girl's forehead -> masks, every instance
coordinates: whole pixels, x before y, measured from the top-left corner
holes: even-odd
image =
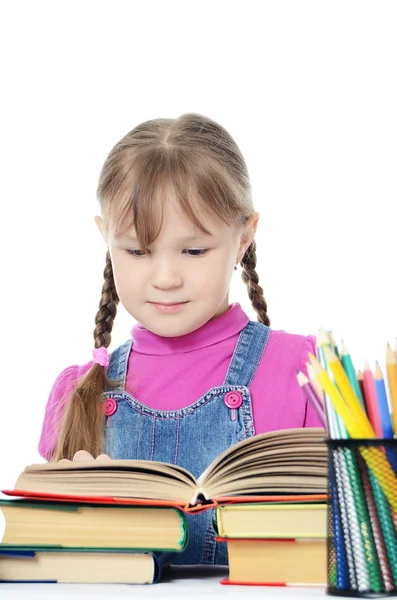
[[[206,236],[215,236],[227,230],[236,228],[224,222],[202,201],[193,199],[188,203],[194,212],[194,217],[189,216],[175,196],[168,196],[165,201],[145,208],[145,221],[156,229],[159,236],[167,232],[171,232],[179,238],[194,238]],[[142,219],[136,228],[134,221],[134,212],[132,207],[121,214],[117,207],[113,205],[108,221],[108,228],[114,238],[128,237],[137,239],[137,232],[142,232]]]
[[[225,224],[213,215],[197,215],[204,228],[203,230],[181,212],[177,213],[165,210],[162,216],[161,224],[158,230],[158,237],[171,237],[177,240],[186,241],[211,237],[216,237],[234,228]],[[138,240],[138,236],[137,231],[132,220],[129,224],[124,224],[124,227],[119,228],[116,238],[126,238],[132,240]]]

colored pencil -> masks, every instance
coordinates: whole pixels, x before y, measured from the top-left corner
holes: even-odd
[[[397,512],[397,479],[389,462],[380,448],[370,447],[369,448],[363,447],[359,450],[367,463],[367,464],[376,477],[394,512]]]
[[[334,547],[337,570],[337,589],[352,589],[357,590],[357,581],[355,567],[356,562],[353,553],[354,545],[352,539],[351,528],[349,527],[348,490],[350,486],[344,457],[342,451],[334,450],[331,454],[333,469],[330,470],[331,498],[333,517]],[[324,403],[329,433],[332,439],[341,438],[340,422],[328,395],[324,389]],[[316,352],[319,362],[327,373],[328,370],[321,342],[328,343],[328,337],[325,331],[323,336],[321,330],[316,342]],[[312,371],[315,377],[313,366]]]
[[[341,447],[333,452],[333,460],[337,485],[336,490],[339,503],[343,502],[341,516],[345,541],[347,566],[349,571],[351,589],[356,589],[362,592],[379,584],[380,572],[376,578],[376,554],[373,540],[370,536],[370,525],[354,455],[354,451],[349,448],[343,447],[343,442]],[[331,338],[324,330],[319,337],[321,362],[330,379],[334,377],[325,358],[325,348],[331,348],[330,342]],[[336,426],[339,438],[346,440],[349,436],[342,419],[338,414],[336,420]]]
[[[352,360],[351,356],[344,342],[342,340],[341,349],[341,361],[350,382],[357,397],[360,402],[361,406],[364,407],[364,401],[362,396],[361,391],[357,378],[355,369]]]
[[[394,435],[397,435],[397,359],[392,350],[390,344],[387,344],[387,355],[386,359],[387,375],[389,387],[391,404],[392,420],[393,425]]]
[[[332,403],[335,409],[341,416],[344,422],[349,435],[354,438],[374,438],[375,435],[372,429],[372,435],[365,435],[347,406],[335,385],[331,381],[328,375],[319,362],[310,352],[309,357],[314,369],[316,376],[323,388],[329,396]],[[362,447],[361,452],[369,466],[378,480],[389,502],[395,511],[397,511],[397,479],[388,461],[382,451],[377,448],[366,448]]]
[[[387,592],[393,590],[393,579],[388,560],[387,553],[391,547],[393,551],[397,546],[397,542],[393,542],[393,537],[392,526],[386,522],[381,525],[380,520],[378,515],[389,512],[388,502],[371,470],[367,469],[365,462],[360,453],[354,453],[354,458],[360,474],[362,485],[360,483],[360,490],[364,484],[364,495],[363,500],[368,510],[370,523],[362,522],[362,532],[365,536],[366,531],[365,526],[372,530],[376,554],[378,558],[378,567],[384,588]],[[373,585],[378,586],[379,582],[376,571],[370,561],[369,565],[372,576],[371,589],[374,591]],[[355,382],[358,384],[354,369],[349,368],[346,374],[353,387]],[[342,351],[342,356],[347,354],[345,347]],[[367,556],[368,554],[367,542],[366,540]],[[387,544],[384,536],[387,537]],[[373,547],[369,541],[370,547]],[[375,578],[373,583],[374,574]]]
[[[362,399],[363,397],[363,407],[365,404],[364,405],[365,392],[364,387],[363,374],[360,369],[359,371],[358,369],[356,376],[359,387],[361,394]]]
[[[333,335],[332,331],[328,331],[328,336],[329,342],[335,353],[338,358],[340,358],[340,355],[337,344]]]
[[[375,433],[378,438],[382,438],[383,434],[376,391],[373,374],[367,361],[365,361],[363,376],[363,380],[365,395],[365,405],[367,414]]]
[[[329,536],[328,542],[333,548],[333,554],[331,551],[329,556],[335,558],[335,563],[336,588],[343,590],[349,589],[349,570],[347,558],[347,554],[349,554],[351,563],[353,569],[352,576],[354,582],[355,578],[354,565],[351,547],[349,537],[345,535],[342,518],[344,502],[343,497],[341,503],[338,499],[338,491],[336,481],[336,471],[339,470],[338,454],[334,452],[331,458],[334,468],[329,470],[329,478],[331,490],[331,497],[333,536]],[[349,544],[347,550],[344,540],[346,536]],[[357,589],[357,585],[355,582],[355,589]]]
[[[326,422],[325,418],[324,409],[317,395],[308,378],[298,369],[297,372],[297,380],[299,385],[303,391],[308,401],[311,405],[315,411],[323,427],[326,428]]]
[[[393,438],[393,430],[387,397],[387,394],[382,372],[377,362],[376,365],[376,379],[374,376],[374,383],[381,427],[381,435],[378,437],[383,437],[387,439]],[[397,453],[395,449],[386,446],[386,454],[395,474],[397,475]]]
[[[313,367],[316,377],[326,393],[328,395],[335,410],[341,417],[350,436],[356,438],[365,438],[366,436],[361,423],[357,422],[334,383],[331,380],[326,371],[315,357],[309,352],[309,359]],[[372,435],[368,437],[375,437]]]
[[[321,327],[319,330],[319,334],[317,339],[320,344],[320,345],[327,344],[332,345],[331,342],[330,338],[329,333],[324,327]]]
[[[339,545],[345,541],[344,554],[340,554],[336,567],[336,585],[340,590],[344,572],[338,574],[338,570],[348,567],[351,589],[365,592],[369,590],[376,593],[393,591],[397,586],[397,543],[395,518],[397,509],[397,477],[393,471],[396,455],[386,447],[387,458],[381,448],[361,445],[357,454],[341,442],[341,448],[332,452],[335,476],[334,487],[330,479],[332,493],[338,497],[341,520],[339,524],[333,515],[333,530],[342,527],[343,538],[339,537]],[[349,352],[343,342],[340,353],[332,333],[321,329],[316,350],[317,358],[309,353],[310,363],[306,365],[309,380],[303,383],[310,384],[317,400],[322,397],[326,411],[327,422],[332,423],[330,415],[334,416],[335,422],[327,427],[343,439],[347,437],[371,439],[375,437],[386,438],[384,427],[390,439],[393,434],[392,420],[390,416],[385,383],[378,362],[374,375],[366,362],[364,373],[356,372]],[[397,357],[389,349],[387,359],[388,381],[393,410],[394,434],[397,430],[396,420],[397,412]],[[322,393],[316,387],[315,380],[321,385]],[[333,513],[337,507],[332,503]],[[350,531],[346,536],[346,526]],[[364,549],[365,563],[362,554]]]
[[[365,558],[359,533],[359,527],[351,527],[351,517],[355,515],[355,510],[352,501],[350,482],[342,449],[337,449],[332,451],[332,459],[335,478],[334,482],[335,486],[333,490],[333,510],[340,510],[340,520],[342,532],[342,537],[337,540],[336,551],[338,564],[338,553],[341,557],[345,553],[347,570],[351,589],[357,589],[358,585],[356,572],[358,567],[365,575],[367,572],[365,562]]]
[[[310,382],[315,390],[318,397],[323,404],[324,404],[324,393],[321,387],[314,374],[313,368],[311,364],[307,361],[305,364]]]
[[[372,489],[379,517],[383,538],[387,551],[388,556],[390,560],[390,565],[394,581],[395,587],[397,587],[397,538],[395,526],[393,522],[393,516],[395,513],[391,510],[388,502],[377,480],[371,471],[372,470],[368,470]]]
[[[360,543],[360,551],[363,555],[367,571],[364,573],[360,566],[356,564],[357,572],[358,589],[363,591],[370,589],[377,592],[381,591],[382,587],[381,578],[381,573],[377,558],[375,543],[371,526],[370,516],[358,467],[356,463],[356,457],[354,451],[346,447],[344,450],[347,465],[351,491],[351,497],[348,504],[351,508],[349,515],[349,524],[351,528],[358,529],[354,541],[355,544]]]
[[[357,397],[339,360],[334,353],[329,347],[325,347],[324,350],[326,360],[334,376],[336,384],[339,390],[341,395],[346,403],[360,428],[363,433],[364,437],[374,437],[374,431]]]
[[[332,421],[334,429],[333,433],[330,436],[334,438],[346,439],[348,436],[344,423],[339,414],[335,411],[332,403],[329,397],[324,390],[325,397],[327,401],[325,405],[326,409],[326,414],[329,414],[329,421]],[[330,380],[334,383],[334,378],[325,357],[324,350],[325,347],[331,347],[330,337],[327,331],[324,328],[320,329],[316,348],[318,359],[323,368],[327,374]],[[312,371],[317,380],[317,378],[312,366]]]
[[[376,364],[374,376],[374,381],[377,400],[378,404],[381,423],[383,438],[393,438],[393,428],[390,415],[390,411],[388,403],[387,395],[383,373],[377,361]]]
[[[371,582],[371,591],[375,592],[379,592],[383,589],[388,592],[394,590],[393,576],[391,570],[385,542],[382,531],[379,515],[379,506],[375,499],[371,485],[371,473],[368,469],[363,458],[358,453],[357,461],[362,483],[362,491],[365,497],[369,515],[370,523],[370,530],[375,541],[376,553],[378,557],[379,571],[382,581],[377,578],[377,574],[375,574],[375,584]],[[372,480],[376,482],[376,480],[372,475]]]

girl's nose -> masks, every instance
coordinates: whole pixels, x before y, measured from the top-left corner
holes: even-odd
[[[171,289],[179,288],[183,283],[183,279],[182,275],[180,271],[172,261],[161,261],[156,267],[153,273],[152,278],[152,283],[153,287],[166,290]]]

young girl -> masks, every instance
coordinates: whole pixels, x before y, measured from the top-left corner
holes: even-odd
[[[57,377],[47,405],[39,447],[40,454],[48,460],[73,459],[77,451],[85,450],[95,456],[105,451],[113,459],[146,459],[176,463],[199,476],[216,456],[235,443],[262,432],[286,428],[320,426],[297,383],[296,368],[304,370],[309,350],[315,353],[315,338],[271,330],[266,304],[256,270],[256,244],[254,239],[259,215],[254,211],[246,163],[234,140],[218,123],[197,114],[186,114],[176,119],[156,119],[139,124],[113,147],[102,168],[97,191],[102,216],[95,219],[108,248],[100,306],[95,320],[93,361],[68,367]],[[175,563],[228,563],[225,546],[214,541],[210,511],[189,518],[190,542],[185,552],[176,555]],[[108,355],[112,328],[119,300],[136,322],[126,343]],[[250,321],[239,304],[228,302],[231,277],[239,264],[258,322]]]

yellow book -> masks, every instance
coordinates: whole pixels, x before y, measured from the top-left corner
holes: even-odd
[[[97,553],[89,552],[61,552],[42,550],[18,555],[17,550],[8,554],[0,553],[0,582],[26,582],[30,581],[56,583],[110,583],[149,584],[154,583],[160,579],[164,566],[169,563],[169,555],[158,555],[149,552],[143,553],[136,553],[126,552],[122,553],[102,552]]]
[[[278,503],[270,504],[241,504],[221,506],[216,509],[216,519],[219,536],[226,538],[326,538],[327,532],[327,503],[321,503]]]
[[[246,540],[238,539],[234,540],[228,539],[227,544],[229,563],[229,579],[226,583],[233,583],[265,585],[275,584],[280,585],[307,584],[320,584],[325,585],[327,581],[327,544],[326,539],[311,540],[307,539],[291,540]]]
[[[32,546],[43,545],[53,545],[65,548],[96,548],[140,550],[183,550],[187,542],[187,530],[186,519],[181,511],[175,508],[96,505],[83,504],[45,503],[22,500],[0,501],[0,507],[5,519],[5,530],[1,544],[12,544]]]

